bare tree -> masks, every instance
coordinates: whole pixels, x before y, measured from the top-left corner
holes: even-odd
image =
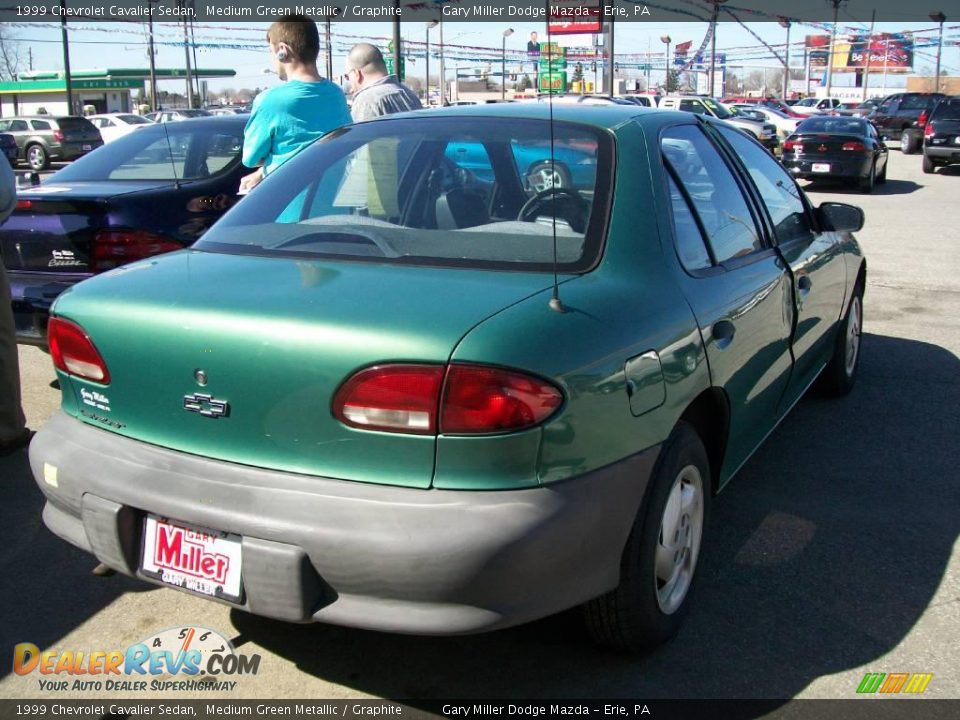
[[[0,79],[5,81],[15,79],[20,67],[22,60],[22,50],[19,42],[13,33],[8,23],[0,23]]]

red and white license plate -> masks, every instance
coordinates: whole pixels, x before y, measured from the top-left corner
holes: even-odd
[[[812,166],[812,172],[821,173],[826,173],[830,172],[830,163],[813,163]]]
[[[241,602],[241,560],[242,540],[238,535],[187,524],[148,514],[144,524],[141,570],[144,574],[158,579],[164,583],[203,594],[236,602]]]

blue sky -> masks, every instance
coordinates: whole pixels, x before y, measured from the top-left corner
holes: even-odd
[[[238,72],[235,79],[210,82],[210,89],[267,87],[278,82],[274,76],[262,73],[269,65],[264,36],[268,23],[213,21],[196,22],[195,33],[198,44],[211,45],[196,51],[200,67],[231,68]],[[74,70],[104,67],[147,67],[146,23],[100,23],[79,21],[71,25],[71,65]],[[664,50],[659,36],[669,33],[674,44],[690,40],[697,49],[707,32],[707,23],[653,22],[618,24],[615,47],[618,56],[623,53],[646,53],[649,45],[655,52]],[[32,48],[34,69],[61,69],[63,65],[59,23],[36,23],[9,28],[25,49]],[[753,35],[735,22],[721,22],[718,27],[717,50],[728,52],[734,64],[776,67],[778,63]],[[498,55],[504,24],[485,22],[458,22],[445,24],[444,44],[495,48]],[[355,41],[389,36],[392,31],[389,23],[334,23],[334,69],[337,74],[343,68],[343,53]],[[960,49],[952,41],[960,38],[960,29],[951,29],[948,21],[942,66],[955,75],[960,73]],[[529,33],[535,30],[545,40],[544,23],[517,23],[512,26],[515,32],[507,41],[508,50],[524,50]],[[783,44],[786,31],[773,22],[747,23],[747,27],[768,44]],[[157,67],[183,67],[183,48],[159,45]],[[155,23],[158,40],[172,43],[182,40],[182,27],[171,23]],[[931,29],[932,23],[877,23],[876,32]],[[423,23],[403,23],[402,37],[421,43],[426,39]],[[914,69],[933,71],[935,48],[918,53]],[[795,44],[804,35],[822,32],[813,27],[794,25],[790,41]],[[591,36],[563,36],[563,44],[585,46],[591,43]],[[408,75],[423,77],[423,59],[407,66]],[[867,29],[867,25],[840,18],[843,26]],[[179,90],[183,81],[170,81],[160,89]],[[439,34],[435,28],[430,34],[431,50],[435,52]],[[452,47],[447,54],[447,68],[457,65]],[[802,50],[794,44],[790,53],[797,62]],[[229,49],[232,44],[250,45],[250,49]],[[477,65],[477,61],[463,60],[461,66]],[[436,75],[437,65],[431,59],[431,74]],[[936,38],[936,33],[928,33],[920,37]]]

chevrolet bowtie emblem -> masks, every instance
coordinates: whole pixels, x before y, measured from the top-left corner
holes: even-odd
[[[206,394],[196,393],[183,396],[183,406],[185,410],[197,413],[205,417],[210,417],[214,418],[225,417],[229,415],[229,404],[227,401],[215,399],[210,395]]]

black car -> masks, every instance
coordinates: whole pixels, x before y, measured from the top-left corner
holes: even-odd
[[[16,167],[19,152],[17,143],[15,137],[8,133],[0,133],[0,151],[7,159],[12,167]]]
[[[943,166],[953,163],[960,163],[960,96],[950,96],[943,99],[935,106],[926,124],[923,141],[923,172],[932,174],[938,166]]]
[[[922,93],[913,92],[892,94],[884,98],[876,109],[868,116],[883,139],[899,140],[901,151],[905,154],[913,154],[921,147],[925,124],[932,108],[941,98],[946,97],[941,93]]]
[[[826,179],[854,180],[863,192],[872,192],[875,183],[885,183],[887,172],[888,150],[878,136],[875,128],[867,120],[840,116],[821,116],[802,121],[783,144],[782,164],[796,177],[813,180]]]
[[[241,164],[242,136],[247,117],[238,115],[153,125],[122,137],[72,163],[40,185],[18,189],[16,209],[0,230],[0,256],[9,273],[18,343],[46,346],[46,328],[50,306],[59,294],[80,280],[131,262],[191,245],[236,201],[240,178],[249,171]]]

